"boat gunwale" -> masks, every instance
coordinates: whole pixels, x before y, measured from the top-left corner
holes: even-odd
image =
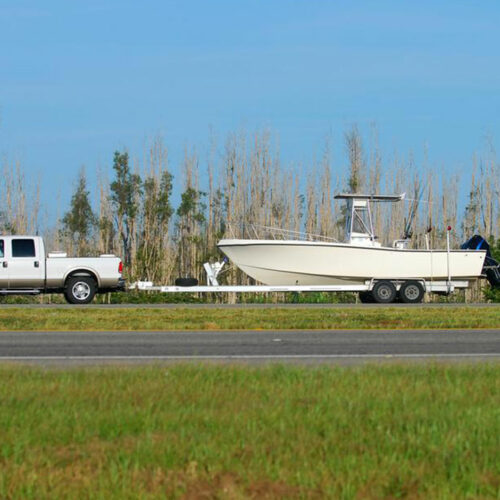
[[[448,253],[447,249],[417,249],[399,248],[383,246],[378,247],[368,246],[354,245],[346,243],[334,243],[319,241],[280,240],[231,240],[220,240],[220,242],[216,244],[217,248],[231,247],[252,246],[258,245],[262,246],[277,245],[281,246],[285,245],[298,246],[308,246],[337,247],[354,249],[401,252],[434,253]],[[462,249],[450,249],[449,253],[467,253],[482,254],[486,255],[486,250]],[[229,243],[221,243],[226,241]]]

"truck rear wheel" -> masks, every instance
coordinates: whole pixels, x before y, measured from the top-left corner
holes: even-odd
[[[91,302],[96,294],[97,288],[95,281],[89,276],[73,276],[68,279],[66,283],[65,296],[68,303],[75,304],[87,304]]]
[[[425,292],[423,287],[421,283],[417,281],[405,281],[402,285],[399,291],[399,297],[403,303],[418,303],[422,302]]]

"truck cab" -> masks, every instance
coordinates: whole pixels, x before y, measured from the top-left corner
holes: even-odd
[[[45,253],[43,241],[40,237],[21,237],[7,236],[5,237],[0,237],[0,288],[11,289],[35,289],[44,287],[45,275]]]

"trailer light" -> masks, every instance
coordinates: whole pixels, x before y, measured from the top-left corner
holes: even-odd
[[[118,273],[119,271],[120,275],[123,271],[123,264],[121,260],[119,263],[118,269]]]

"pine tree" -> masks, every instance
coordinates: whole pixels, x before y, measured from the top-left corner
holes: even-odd
[[[129,165],[129,157],[127,152],[122,153],[115,151],[114,158],[113,167],[116,176],[116,180],[112,182],[110,187],[115,219],[117,230],[122,242],[124,264],[130,267],[132,259],[131,251],[135,228],[135,225],[138,209],[137,199],[141,192],[141,181],[140,176],[131,172]]]
[[[179,268],[182,276],[188,276],[196,273],[195,265],[197,260],[198,248],[202,242],[201,234],[201,230],[206,221],[204,213],[207,206],[201,200],[207,194],[192,187],[187,187],[181,196],[181,203],[177,210],[178,221],[176,225],[179,241]]]
[[[62,231],[63,235],[69,239],[76,250],[78,255],[86,255],[89,251],[89,241],[97,224],[97,219],[92,209],[89,197],[89,191],[87,188],[87,182],[83,166],[79,173],[77,185],[76,189],[71,199],[70,209],[64,216],[62,220],[63,227]]]
[[[364,172],[365,166],[363,158],[363,152],[361,136],[356,125],[354,125],[345,135],[346,148],[349,156],[349,176],[348,185],[351,193],[359,193],[361,188],[364,186]]]

